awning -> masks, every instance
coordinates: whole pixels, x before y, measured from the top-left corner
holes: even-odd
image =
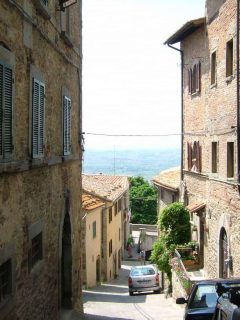
[[[197,212],[204,208],[205,208],[206,204],[204,203],[192,203],[188,205],[187,208],[190,213]]]

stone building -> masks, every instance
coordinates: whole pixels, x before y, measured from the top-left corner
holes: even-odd
[[[8,320],[21,319],[59,319],[61,307],[69,307],[81,311],[81,271],[80,204],[79,200],[81,188],[81,67],[81,0],[61,12],[67,1],[61,1],[62,9],[57,0],[0,0],[0,7],[0,319]]]
[[[93,175],[89,175],[83,174],[82,179],[84,193],[95,196],[105,203],[105,205],[102,210],[101,215],[101,275],[102,280],[107,281],[113,279],[118,275],[124,253],[124,248],[126,248],[127,241],[129,234],[129,182],[127,177],[121,176]],[[88,250],[87,246],[85,250]]]
[[[239,183],[240,158],[239,119],[239,1],[231,0],[207,0],[205,17],[188,22],[165,41],[170,47],[180,42],[180,53],[182,60],[182,98],[183,131],[182,152],[183,158],[181,171],[182,175],[182,182],[181,189],[184,194],[185,202],[189,209],[191,218],[193,237],[200,242],[200,252],[202,260],[202,266],[206,277],[221,277],[240,276],[239,232],[240,226],[239,212],[240,208]]]
[[[178,168],[171,168],[163,171],[158,175],[154,177],[153,176],[152,182],[156,188],[158,193],[157,198],[157,211],[158,215],[163,208],[172,203],[177,202],[179,201],[180,185],[180,167],[176,167]]]

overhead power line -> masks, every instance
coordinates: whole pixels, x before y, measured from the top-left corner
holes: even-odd
[[[180,133],[162,134],[113,134],[103,133],[99,133],[83,132],[82,134],[88,135],[101,136],[118,137],[154,137],[171,136],[179,136],[182,134]]]

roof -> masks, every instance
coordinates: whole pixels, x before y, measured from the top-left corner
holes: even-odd
[[[95,175],[89,175],[83,174],[82,176],[82,180],[83,190],[87,192],[97,196],[105,200],[110,201],[114,201],[118,199],[121,195],[129,189],[129,184],[128,177],[124,176],[119,176],[101,175],[103,174]]]
[[[204,203],[192,203],[188,205],[187,208],[190,213],[196,212],[204,208],[206,204]]]
[[[104,205],[104,202],[100,199],[89,194],[83,193],[82,196],[82,206],[83,210],[88,211],[90,211],[98,208]]]
[[[179,190],[180,182],[180,167],[176,167],[166,170],[162,171],[159,175],[154,177],[152,180],[155,185],[160,186],[164,188],[169,189],[174,191],[178,191]]]
[[[202,17],[202,18],[191,20],[186,23],[178,30],[165,41],[164,44],[169,44],[171,45],[180,42],[185,38],[194,32],[199,28],[205,25],[205,17]]]

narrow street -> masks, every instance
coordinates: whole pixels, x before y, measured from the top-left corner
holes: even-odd
[[[113,319],[118,320],[122,319],[129,320],[152,320],[159,319],[178,320],[182,319],[183,308],[175,304],[174,300],[171,297],[166,299],[164,294],[155,294],[151,293],[136,294],[130,297],[128,293],[128,289],[127,282],[129,271],[132,265],[140,264],[139,262],[131,261],[123,261],[122,268],[119,277],[111,282],[102,284],[99,286],[90,290],[83,290],[83,303],[85,315],[85,319],[94,320],[104,320]]]

